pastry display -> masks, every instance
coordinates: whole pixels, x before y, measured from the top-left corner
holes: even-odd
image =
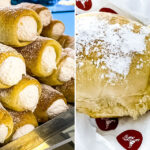
[[[58,20],[52,20],[52,15],[49,9],[39,4],[27,3],[22,3],[15,6],[7,3],[10,0],[0,0],[0,103],[0,148],[9,142],[12,142],[25,135],[29,133],[37,127],[39,122],[41,124],[56,117],[60,114],[66,111],[73,105],[74,93],[75,50],[73,50],[74,46],[74,38],[64,34],[65,27],[64,23]],[[67,102],[71,102],[72,104],[68,104]],[[56,86],[57,85],[63,85],[61,86]]]
[[[42,90],[41,94],[37,107],[35,111],[35,114],[39,122],[44,122],[48,120],[50,117],[50,119],[53,118],[59,114],[67,110],[68,109],[67,102],[65,98],[62,93],[61,93],[50,86],[44,84],[40,85],[42,86]]]
[[[43,28],[41,35],[45,37],[54,38],[52,39],[58,40],[62,34],[63,34],[65,30],[65,26],[64,26],[63,22],[62,22],[58,20],[52,20],[50,24],[48,26],[44,27]]]
[[[95,12],[78,15],[76,18],[76,45],[77,55],[76,94],[76,106],[78,111],[89,115],[94,118],[106,118],[113,117],[130,116],[136,119],[141,115],[147,112],[150,108],[150,96],[149,75],[150,63],[149,59],[150,49],[150,30],[145,26],[139,23],[118,15],[107,13]]]
[[[75,82],[73,78],[72,79],[66,82],[62,85],[56,86],[56,90],[61,91],[59,92],[64,93],[62,94],[66,97],[67,101],[67,102],[72,103],[74,103],[74,96],[75,98],[74,92],[75,88],[74,90],[74,82]]]
[[[41,33],[42,29],[42,24],[40,19],[36,12],[35,12],[30,9],[19,7],[11,6],[13,7],[0,8],[0,27],[1,25],[0,32],[0,42],[4,44],[9,45],[16,47],[19,47],[27,45],[36,39],[39,34]]]
[[[58,40],[58,41],[61,45],[63,48],[70,48],[74,49],[74,37],[73,37],[66,35],[61,35],[59,39]]]
[[[0,92],[0,100],[5,107],[16,111],[20,111],[29,110],[33,112],[35,109],[38,103],[39,98],[41,93],[41,86],[39,82],[35,79],[29,76],[24,76],[22,80],[16,85],[8,89],[1,89]]]
[[[10,110],[8,110],[13,119],[14,126],[13,130],[13,134],[12,135],[11,140],[15,140],[26,134],[27,134],[33,130],[34,128],[38,126],[38,123],[34,115],[31,111],[26,111],[18,112]]]
[[[54,72],[53,71],[57,69],[57,65],[60,59],[61,55],[62,48],[61,48],[60,44],[56,41],[52,39],[44,37],[38,37],[35,41],[28,45],[27,46],[18,48],[17,50],[22,54],[25,59],[26,64],[28,73],[38,77],[45,77],[50,75]]]
[[[25,64],[24,59],[21,54],[20,54],[14,49],[8,46],[4,45],[0,43],[0,75],[1,73],[0,80],[0,89],[3,88],[8,88],[16,84],[22,79],[22,75],[25,75],[26,73],[26,68]]]
[[[25,2],[27,3],[21,3],[16,6],[22,7],[29,8],[35,11],[39,16],[43,25],[44,26],[45,26],[49,25],[52,19],[52,15],[50,11],[49,9],[48,11],[48,8],[44,6],[39,4],[29,3]]]
[[[0,143],[4,143],[11,135],[13,131],[13,126],[14,126],[12,117],[11,116],[7,110],[3,107],[1,103],[0,104]]]
[[[75,64],[74,59],[71,54],[73,53],[70,53],[64,50],[62,53],[61,59],[58,64],[57,66],[57,70],[53,70],[55,71],[52,73],[53,74],[49,76],[44,78],[39,78],[40,81],[44,83],[52,86],[61,85],[66,82],[70,80],[72,78],[74,78],[74,70],[75,70],[74,68]]]

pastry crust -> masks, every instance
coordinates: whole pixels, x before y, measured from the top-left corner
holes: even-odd
[[[76,19],[77,25],[77,38],[76,42],[77,56],[76,93],[77,105],[77,110],[80,112],[85,113],[94,118],[113,117],[130,116],[135,119],[139,116],[143,114],[150,109],[149,72],[150,74],[150,61],[149,63],[150,54],[149,29],[137,22],[132,21],[124,17],[117,15],[106,13],[88,13],[86,14],[78,15]],[[119,42],[120,44],[118,50],[116,47]],[[83,38],[83,34],[82,30],[86,31]],[[115,39],[119,36],[118,40]],[[103,37],[103,32],[105,34]],[[114,42],[114,45],[111,43]],[[79,25],[80,27],[78,31]]]
[[[39,82],[35,79],[29,76],[23,76],[23,79],[16,85],[8,89],[0,90],[0,100],[6,108],[11,109],[17,111],[25,111],[26,109],[20,102],[19,96],[22,91],[28,86],[33,85],[38,88],[38,92],[39,96],[37,97],[40,97],[41,91],[41,86]]]
[[[56,66],[59,63],[61,56],[62,49],[60,44],[56,41],[52,39],[44,37],[40,37],[40,35],[34,42],[24,47],[17,48],[18,52],[20,52],[23,56],[25,59],[26,64],[27,68],[27,72],[32,75],[39,77],[43,77],[50,76],[53,72],[48,72],[44,71],[43,67],[42,66],[42,56],[45,50],[45,48],[49,46],[54,48],[54,50],[56,54]],[[54,69],[52,70],[54,71]]]
[[[27,45],[31,43],[33,41],[19,41],[17,33],[17,29],[18,23],[21,18],[25,16],[33,17],[37,23],[37,34],[39,35],[41,33],[42,29],[42,25],[39,17],[36,12],[35,12],[32,10],[27,8],[17,7],[7,7],[5,8],[1,8],[0,11],[0,27],[1,25],[0,32],[0,42],[4,44],[9,45],[16,47],[19,47]]]
[[[53,103],[59,99],[63,100],[67,105],[67,102],[63,94],[49,86],[44,84],[41,84],[42,88],[41,98],[40,96],[39,102],[36,109],[34,113],[35,113],[35,117],[36,116],[38,121],[40,122],[44,122],[48,121],[48,120],[53,118],[52,116],[48,116],[47,110]]]

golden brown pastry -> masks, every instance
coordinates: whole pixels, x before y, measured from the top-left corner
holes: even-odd
[[[139,23],[117,15],[106,13],[88,13],[86,14],[78,15],[76,18],[76,46],[77,56],[76,93],[76,105],[78,111],[89,115],[90,116],[95,118],[129,116],[133,117],[135,119],[139,116],[143,114],[150,109],[150,86],[149,82],[150,64],[149,58],[150,60],[150,30],[146,27]]]
[[[52,39],[44,37],[38,37],[34,42],[24,47],[21,47],[17,49],[23,56],[25,59],[26,64],[28,73],[38,77],[45,77],[50,75],[57,69],[57,65],[60,59],[61,55],[61,53],[62,49],[60,44],[56,41]]]
[[[42,26],[41,21],[37,13],[34,11],[30,9],[26,8],[12,6],[12,7],[1,8],[0,11],[0,27],[1,25],[0,32],[0,42],[4,44],[9,45],[16,47],[19,47],[27,45],[36,39],[39,34],[40,34],[42,30]]]
[[[1,44],[0,45],[0,89],[4,88],[8,88],[16,84],[22,79],[22,75],[25,75],[26,73],[26,68],[24,59],[21,54],[20,54],[14,49],[8,46]]]
[[[36,109],[34,113],[35,113],[35,117],[36,116],[38,121],[41,122],[45,122],[63,112],[67,110],[68,109],[67,102],[65,98],[62,93],[61,93],[50,86],[44,84],[40,85],[42,86],[42,91],[41,96],[39,100],[39,102]]]
[[[75,89],[74,84],[74,80],[72,77],[72,79],[68,81],[62,85],[56,87],[56,90],[60,91],[62,94],[63,92],[63,94],[67,100],[67,102],[72,103],[74,103],[74,97],[75,95],[74,94],[75,90],[74,92]]]
[[[31,111],[15,112],[17,111],[8,110],[13,119],[14,124],[13,133],[11,139],[11,140],[15,140],[19,138],[24,135],[28,134],[30,132],[36,127],[38,126],[38,123],[35,116],[34,115]]]
[[[74,78],[75,63],[74,56],[74,50],[70,49],[64,49],[62,53],[61,60],[59,62],[57,66],[57,70],[53,70],[55,71],[49,76],[44,78],[39,78],[39,79],[41,82],[52,86],[61,85],[66,82],[70,80],[72,78]]]
[[[14,124],[13,125],[13,120],[11,116],[7,110],[5,110],[5,109],[0,102],[0,143],[3,143],[8,140],[8,138],[12,135]]]
[[[62,34],[63,34],[65,30],[65,26],[64,26],[63,22],[62,22],[58,20],[52,20],[50,24],[47,26],[43,28],[41,35],[45,37],[48,37],[53,39],[58,40]]]
[[[59,39],[58,40],[58,41],[61,45],[63,48],[70,48],[74,49],[74,43],[75,45],[74,41],[75,43],[74,38],[75,37],[72,37],[68,35],[61,35]]]
[[[24,76],[22,80],[16,85],[8,89],[1,89],[0,92],[0,100],[5,107],[16,111],[22,111],[27,110],[34,111],[38,103],[39,98],[41,93],[41,87],[39,82],[35,79],[29,76]]]
[[[45,26],[49,25],[52,19],[52,15],[50,10],[46,7],[42,5],[38,4],[23,2],[25,3],[21,3],[16,6],[22,7],[29,8],[35,11],[39,16],[43,25],[44,26]]]

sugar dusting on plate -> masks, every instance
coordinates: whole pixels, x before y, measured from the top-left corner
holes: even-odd
[[[111,80],[116,80],[118,74],[124,78],[128,75],[134,54],[143,54],[146,49],[145,38],[149,33],[149,29],[145,27],[141,26],[139,32],[133,32],[134,28],[134,24],[132,23],[125,24],[121,25],[117,23],[115,24],[111,24],[105,19],[101,19],[96,16],[92,15],[93,16],[87,16],[79,18],[77,18],[76,23],[76,39],[77,61],[77,67],[80,67],[79,68],[84,65],[82,61],[79,60],[86,56],[89,60],[89,56],[95,56],[90,60],[92,64],[95,64],[97,68],[101,67],[103,69],[107,68],[110,71],[105,76],[109,78],[111,83]],[[137,65],[137,69],[142,68],[142,64],[140,62],[140,65]],[[101,76],[104,78],[104,75]]]

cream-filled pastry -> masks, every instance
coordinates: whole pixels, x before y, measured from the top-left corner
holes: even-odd
[[[23,56],[25,59],[26,64],[27,66],[27,70],[29,74],[39,77],[45,77],[50,75],[54,72],[53,71],[57,69],[57,65],[60,59],[61,55],[62,48],[61,48],[60,44],[56,41],[52,39],[43,37],[38,37],[34,42],[24,47],[21,47],[17,49]]]
[[[66,100],[62,93],[61,93],[58,91],[47,85],[43,84],[41,85],[42,87],[42,91],[41,96],[39,100],[39,102],[36,109],[34,113],[37,118],[39,122],[44,122],[50,119],[51,119],[61,113],[67,110],[68,108]]]
[[[15,112],[17,111],[8,110],[13,119],[14,124],[13,133],[11,139],[11,140],[15,140],[27,134],[35,129],[36,126],[37,128],[38,124],[38,123],[33,113],[31,111]]]
[[[85,113],[92,117],[96,118],[111,117],[130,116],[135,119],[139,116],[143,114],[150,109],[150,93],[149,78],[150,60],[149,62],[150,54],[150,44],[149,40],[150,36],[150,30],[146,27],[139,23],[118,15],[106,13],[93,13],[89,13],[76,16],[76,39],[77,61],[76,88],[77,110],[80,112]]]
[[[57,70],[54,70],[54,71],[50,76],[42,78],[39,78],[40,81],[44,83],[52,86],[61,85],[66,82],[70,80],[72,79],[70,78],[74,78],[75,66],[74,53],[70,52],[75,50],[71,49],[69,49],[69,51],[67,50],[63,50],[60,61],[59,62],[57,66]]]
[[[1,44],[0,45],[0,59],[1,57],[0,62],[0,88],[8,88],[16,84],[22,79],[22,75],[25,75],[26,73],[26,68],[25,64],[24,59],[21,54],[20,54],[14,49],[8,46]]]
[[[22,7],[29,8],[35,11],[39,16],[43,25],[44,26],[45,26],[49,25],[52,19],[52,15],[50,10],[46,7],[42,5],[38,4],[30,3],[24,2],[26,3],[21,3],[16,6]]]
[[[35,110],[38,103],[39,98],[41,93],[41,87],[39,82],[35,79],[29,76],[24,76],[22,80],[16,85],[10,88],[5,90],[5,89],[0,90],[0,100],[6,108],[8,108],[16,111],[20,111],[29,110],[33,112]]]
[[[0,26],[2,26],[2,28],[0,28],[0,34],[1,34],[0,38],[0,42],[4,44],[16,47],[21,47],[29,44],[36,39],[39,34],[41,33],[42,29],[42,24],[40,19],[38,15],[35,11],[32,10],[27,8],[21,7],[11,6],[13,7],[0,8]]]

